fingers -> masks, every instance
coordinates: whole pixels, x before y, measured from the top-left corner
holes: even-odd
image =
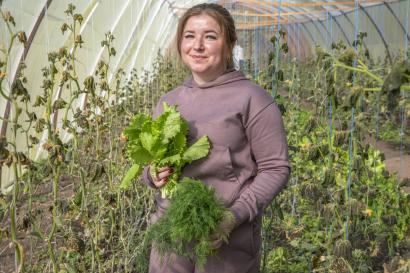
[[[172,168],[168,167],[161,167],[155,174],[153,173],[151,174],[154,185],[158,188],[160,188],[165,185],[168,181],[168,177],[172,174]]]
[[[160,188],[164,186],[167,182],[167,179],[166,178],[158,181],[153,181],[154,185],[158,188]]]
[[[158,172],[163,172],[169,170],[173,171],[172,170],[172,168],[167,166],[166,166],[164,167],[163,167],[159,169],[158,168]]]
[[[154,180],[160,181],[161,180],[168,178],[172,173],[172,172],[171,168],[167,167],[167,169],[163,169],[165,168],[159,170],[156,174],[156,176]]]
[[[211,240],[210,244],[210,248],[214,250],[219,249],[222,245],[223,241],[221,237],[215,240]]]

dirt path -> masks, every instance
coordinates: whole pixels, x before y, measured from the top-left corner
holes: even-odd
[[[400,145],[391,142],[385,141],[377,141],[373,140],[368,140],[368,143],[372,144],[375,148],[379,150],[384,154],[385,158],[386,169],[391,173],[396,173],[399,179],[401,180],[405,178],[410,178],[410,151],[409,147],[404,147],[402,151],[400,151]]]

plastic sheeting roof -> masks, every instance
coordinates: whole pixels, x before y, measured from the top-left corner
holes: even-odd
[[[393,1],[367,0],[367,1],[292,1],[276,1],[240,0],[238,1],[220,1],[222,2],[239,4],[246,7],[250,10],[254,10],[256,13],[239,14],[242,15],[264,17],[269,17],[275,19],[269,22],[272,23],[278,23],[278,17],[280,17],[283,23],[287,24],[291,23],[304,22],[314,20],[325,20],[327,15],[333,16],[338,16],[355,9],[355,5],[358,4],[358,6],[363,8],[382,3],[395,2]],[[233,15],[238,15],[235,11]]]

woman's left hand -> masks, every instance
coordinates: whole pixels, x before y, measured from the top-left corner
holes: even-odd
[[[226,210],[224,213],[223,217],[216,232],[210,236],[210,244],[212,249],[219,249],[224,241],[227,242],[230,234],[234,228],[236,223],[236,220],[234,215],[230,210]]]

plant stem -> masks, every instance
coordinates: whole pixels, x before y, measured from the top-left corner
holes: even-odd
[[[337,67],[345,68],[345,69],[358,72],[363,73],[367,75],[377,81],[378,83],[383,84],[383,79],[369,71],[370,70],[362,69],[350,66],[343,64],[336,60],[334,66]]]

